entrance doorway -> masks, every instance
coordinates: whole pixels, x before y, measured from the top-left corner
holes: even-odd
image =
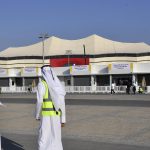
[[[116,84],[116,86],[121,86],[132,85],[132,75],[113,75],[112,78],[112,82]]]

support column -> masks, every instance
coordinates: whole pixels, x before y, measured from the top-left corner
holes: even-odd
[[[74,76],[71,76],[71,80],[70,78],[71,82],[71,86],[74,86]]]
[[[132,74],[132,84],[135,84],[136,87],[137,85],[138,87],[137,76],[136,74]]]
[[[12,80],[13,79],[9,78],[9,87],[13,86],[12,85]]]
[[[9,82],[10,92],[15,92],[16,83],[15,82],[15,78],[9,78]]]
[[[97,86],[97,79],[95,74],[94,79],[94,83],[95,81],[94,85]]]
[[[91,85],[93,88],[94,84],[94,77],[95,76],[91,75]]]
[[[110,88],[112,84],[112,75],[110,75]]]
[[[22,80],[23,84],[22,84],[24,88],[25,86],[25,78],[23,76]]]
[[[96,91],[97,82],[96,81],[96,76],[92,75],[91,76],[91,83],[92,91]]]
[[[9,78],[9,87],[16,87],[16,85],[15,78]]]

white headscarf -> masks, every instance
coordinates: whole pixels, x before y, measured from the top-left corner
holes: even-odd
[[[61,107],[61,104],[60,99],[62,99],[63,97],[63,100],[65,95],[66,95],[65,89],[58,78],[55,73],[50,66],[45,66],[45,67],[43,66],[41,70],[42,71],[42,75],[47,83],[48,85],[49,90],[52,100],[54,104],[54,106],[57,112]]]
[[[6,107],[6,105],[4,105],[0,100],[0,106]]]

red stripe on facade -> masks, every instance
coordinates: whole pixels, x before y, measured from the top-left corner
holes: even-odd
[[[86,58],[86,64],[85,62],[85,58],[68,58],[70,59],[66,58],[56,58],[54,59],[50,59],[50,65],[53,67],[61,67],[71,65],[89,65],[89,58]]]

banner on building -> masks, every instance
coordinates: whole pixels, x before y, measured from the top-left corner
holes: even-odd
[[[92,73],[91,72],[91,66],[89,65],[79,65],[75,66],[71,66],[70,69],[70,74],[75,75],[84,75]]]
[[[132,73],[133,71],[133,64],[131,63],[115,63],[113,64],[109,64],[108,69],[109,67],[109,73],[113,74],[117,74]]]
[[[21,69],[14,69],[15,76],[21,76]]]
[[[8,69],[0,68],[0,77],[3,77],[8,76]]]
[[[22,76],[37,76],[38,74],[38,68],[32,67],[26,67],[22,69]]]
[[[9,76],[13,77],[17,77],[21,76],[21,70],[22,72],[21,68],[11,68],[9,69],[8,70]]]

